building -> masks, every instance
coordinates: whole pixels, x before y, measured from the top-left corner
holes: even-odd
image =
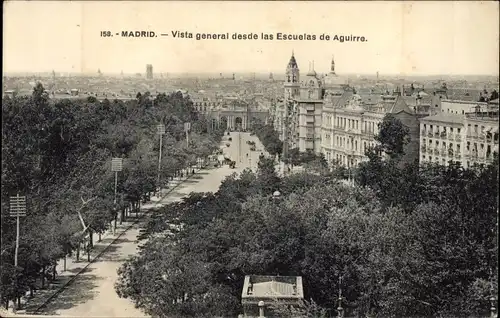
[[[273,310],[272,306],[277,304],[289,306],[299,305],[300,301],[304,299],[303,287],[302,282],[302,277],[298,276],[268,276],[246,275],[242,292],[242,304],[244,312],[243,317],[265,317],[270,318],[275,317],[279,317]]]
[[[326,97],[324,111],[323,139],[321,150],[328,162],[334,161],[347,167],[354,167],[366,159],[365,151],[370,147],[375,146],[376,142],[374,138],[379,132],[379,126],[386,114],[391,114],[402,122],[409,129],[410,137],[410,142],[405,148],[405,155],[402,162],[411,162],[418,159],[419,135],[419,125],[417,117],[405,102],[398,89],[391,95],[384,95],[376,105],[365,105],[359,95],[348,92],[344,92],[341,96],[333,94]]]
[[[151,64],[147,64],[146,67],[146,78],[149,79],[153,79],[153,66]]]
[[[420,119],[420,162],[435,163],[444,165],[448,165],[450,161],[458,162],[464,167],[468,168],[475,164],[487,164],[492,162],[494,157],[494,153],[498,154],[499,130],[498,103],[491,103],[486,105],[481,104],[473,111],[462,114],[458,113],[448,113],[448,112],[426,117]]]
[[[310,64],[309,72],[301,78],[293,52],[286,70],[284,87],[285,95],[285,100],[282,106],[276,107],[275,116],[275,129],[282,133],[284,144],[291,148],[297,148],[302,152],[310,151],[318,154],[323,153],[328,163],[338,162],[348,167],[356,165],[366,159],[365,150],[375,145],[374,137],[378,132],[378,127],[387,113],[391,113],[405,125],[410,131],[411,142],[406,146],[403,161],[413,161],[419,159],[419,123],[415,108],[411,109],[407,104],[402,94],[401,88],[397,87],[392,94],[374,95],[373,89],[363,94],[369,97],[364,99],[352,89],[343,78],[337,75],[335,68],[335,61],[332,56],[330,72],[323,76],[319,76],[314,69],[314,64]],[[428,116],[431,112],[431,105],[440,97],[434,94],[429,98],[428,107],[424,108],[421,102],[427,94],[418,89],[408,90],[416,95],[407,98],[416,100],[415,105],[427,110],[419,116]]]

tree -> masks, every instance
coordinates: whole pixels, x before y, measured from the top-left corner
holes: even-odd
[[[384,116],[384,120],[380,123],[379,132],[375,137],[375,139],[379,144],[377,148],[382,151],[386,153],[391,159],[395,159],[404,155],[404,148],[410,141],[409,128],[403,125],[401,121],[389,113]]]

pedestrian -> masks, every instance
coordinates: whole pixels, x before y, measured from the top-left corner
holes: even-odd
[[[192,170],[192,174],[195,174],[195,170],[193,168]]]

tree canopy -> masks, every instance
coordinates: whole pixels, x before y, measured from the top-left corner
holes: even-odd
[[[155,126],[163,122],[166,126],[166,133],[163,137],[162,178],[163,183],[178,171],[209,155],[217,148],[222,135],[222,131],[210,131],[206,119],[195,111],[190,100],[178,93],[158,95],[154,100],[147,92],[136,100],[126,102],[105,100],[100,102],[93,98],[70,100],[52,100],[45,94],[42,84],[36,84],[32,96],[5,99],[2,103],[2,209],[1,299],[4,303],[24,294],[29,289],[34,289],[36,279],[43,281],[46,268],[53,265],[60,259],[76,250],[88,232],[103,233],[117,216],[117,211],[123,211],[128,206],[136,207],[144,195],[157,189],[158,137]],[[21,218],[19,260],[17,269],[13,268],[16,231],[15,220],[9,216],[9,196],[19,194],[27,197],[27,216]],[[122,157],[124,161],[123,171],[118,174],[118,208],[113,208],[114,186],[114,176],[110,168],[111,157]],[[193,122],[189,148],[185,141],[184,122]],[[81,217],[88,229],[86,233],[82,233]]]
[[[275,175],[269,162],[262,160],[256,173],[246,170],[240,176],[234,175],[227,178],[216,193],[193,194],[182,201],[163,207],[149,223],[142,239],[146,239],[140,254],[132,258],[121,269],[116,289],[120,296],[131,299],[148,313],[160,316],[193,317],[233,316],[241,312],[241,291],[245,275],[301,275],[307,300],[296,309],[281,308],[284,317],[324,317],[336,315],[338,289],[342,287],[343,305],[347,316],[407,317],[412,316],[479,316],[487,314],[489,309],[488,297],[497,290],[495,233],[498,162],[483,168],[465,169],[456,165],[414,167],[386,166],[381,173],[377,162],[365,168],[378,180],[389,179],[377,188],[370,185],[354,187],[343,185],[330,174],[299,173],[280,178]],[[282,195],[274,199],[272,194],[277,188]],[[219,303],[208,300],[225,299]]]

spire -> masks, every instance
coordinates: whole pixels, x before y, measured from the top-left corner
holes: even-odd
[[[298,67],[297,63],[295,59],[293,49],[292,51],[292,55],[289,61],[287,68],[298,68]]]
[[[332,54],[331,68],[331,72],[334,73],[335,73],[335,66],[334,55]]]

